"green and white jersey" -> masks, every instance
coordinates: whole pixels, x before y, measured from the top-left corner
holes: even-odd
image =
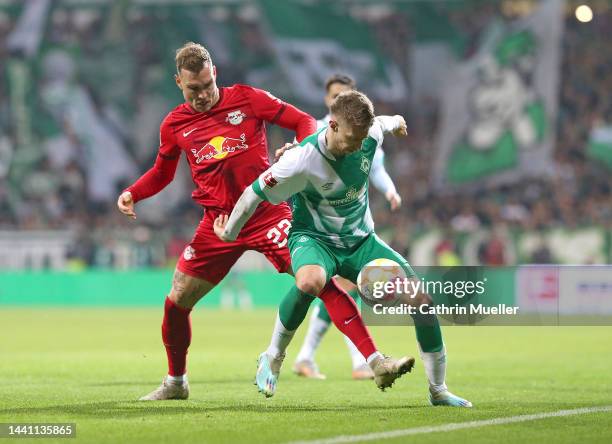
[[[291,235],[307,234],[331,246],[351,248],[358,244],[374,230],[374,225],[369,207],[368,194],[368,178],[376,150],[383,143],[384,133],[394,131],[401,121],[397,117],[379,116],[375,120],[359,151],[337,159],[327,148],[325,140],[326,127],[302,141],[300,146],[284,153],[280,160],[266,171],[253,183],[252,188],[259,197],[276,205],[293,195],[293,218]]]

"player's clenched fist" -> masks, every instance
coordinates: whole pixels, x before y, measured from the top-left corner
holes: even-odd
[[[118,199],[117,204],[119,210],[124,214],[133,219],[136,219],[136,215],[134,209],[134,203],[133,198],[131,192],[127,191],[121,194]]]
[[[230,241],[231,240],[224,235],[225,229],[225,225],[226,227],[229,217],[226,213],[226,215],[219,215],[215,220],[213,226],[214,231],[217,236],[222,240],[226,242]]]
[[[407,125],[405,119],[400,115],[396,115],[395,117],[398,121],[399,123],[397,127],[393,132],[394,137],[395,136],[407,136]]]

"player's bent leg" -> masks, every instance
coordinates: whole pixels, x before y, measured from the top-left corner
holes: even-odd
[[[311,295],[318,295],[326,284],[326,272],[324,268],[318,265],[304,265],[298,269],[295,276],[297,288],[303,293]]]
[[[349,351],[352,363],[352,379],[359,380],[374,379],[374,373],[361,354],[349,338],[345,336],[344,337],[345,342]],[[359,297],[356,285],[344,278],[336,278],[340,287],[347,292],[347,293],[356,303]]]
[[[373,372],[376,385],[382,390],[391,387],[395,380],[413,369],[415,359],[408,356],[398,359],[383,356],[377,349],[360,315],[355,303],[332,279],[324,288],[319,295],[325,304],[332,320],[338,329],[352,341],[366,360]]]
[[[169,369],[168,374],[157,389],[141,398],[141,401],[179,399],[187,399],[189,395],[189,387],[186,375],[186,361],[187,353],[191,340],[191,329],[190,312],[195,304],[214,287],[212,283],[186,274],[176,269],[174,276],[171,292],[166,299],[164,307],[164,316],[162,324],[162,337],[167,356]]]
[[[357,348],[347,336],[343,336],[351,358],[352,364],[352,379],[359,380],[374,379],[374,374],[370,367]],[[347,279],[337,276],[335,278],[338,286],[344,290],[356,303],[359,297],[356,285]],[[329,315],[324,306],[319,312],[319,316],[325,316],[329,319]]]
[[[430,403],[435,406],[472,407],[472,403],[469,401],[451,393],[448,389],[445,380],[447,359],[445,346],[444,346],[438,320],[435,315],[425,315],[419,313],[413,316],[421,358],[425,367],[425,371],[429,381]],[[416,306],[428,306],[433,304],[431,297],[424,292],[420,292],[413,298],[408,298],[404,295],[400,299],[402,303],[410,304]]]
[[[294,364],[293,369],[297,375],[316,379],[325,379],[325,376],[320,373],[314,359],[314,353],[323,335],[328,329],[330,322],[326,322],[318,318],[319,307],[315,307],[303,345]],[[321,267],[317,265],[305,265],[299,269],[296,278],[296,285],[299,290],[306,294],[318,294],[325,284],[326,274],[325,270]]]
[[[272,397],[275,393],[280,371],[285,355],[285,351],[299,326],[307,314],[310,305],[315,298],[301,291],[294,285],[286,295],[281,302],[275,324],[270,344],[267,350],[261,354],[258,359],[255,381],[259,391],[267,397]]]
[[[446,371],[446,352],[438,319],[434,314],[423,314],[417,309],[416,314],[412,316],[415,327],[418,345],[429,383],[430,400],[433,405],[442,405],[470,407],[471,403],[450,393],[447,388],[445,381]],[[377,236],[373,234],[364,244],[354,259],[355,263],[353,265],[356,274],[365,264],[374,259],[383,258],[394,260],[400,264],[408,276],[414,279],[418,278],[406,260]],[[403,294],[399,302],[415,306],[427,306],[433,304],[431,297],[422,291],[414,295]]]
[[[200,299],[201,299],[217,285],[204,279],[203,279],[184,273],[177,269],[174,274],[172,288],[168,297],[177,305],[185,309],[192,309]]]
[[[306,315],[310,305],[315,297],[300,290],[297,286],[293,286],[281,302],[270,344],[267,350],[259,356],[255,382],[260,392],[269,397],[274,395],[282,363],[285,355],[285,351],[294,335],[295,331],[302,322]],[[281,245],[253,245],[253,248],[263,253],[272,262],[279,272],[286,272],[293,275],[292,259],[286,242]],[[313,242],[301,245],[300,255],[309,250],[308,260],[314,259],[314,264],[325,260],[321,255],[325,255],[324,251],[320,250]],[[271,230],[280,230],[281,226],[286,227],[287,221],[282,219]],[[265,238],[271,238],[265,232]],[[289,239],[289,246],[293,242]],[[287,212],[290,218],[289,208]]]

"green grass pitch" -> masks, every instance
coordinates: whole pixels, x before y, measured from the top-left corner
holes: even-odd
[[[245,312],[198,309],[193,313],[193,339],[189,357],[190,400],[143,404],[134,400],[158,386],[165,371],[165,356],[160,338],[161,308],[115,309],[33,309],[3,308],[0,312],[0,422],[68,422],[77,423],[77,439],[57,442],[110,443],[223,443],[278,443],[419,427],[612,404],[612,327],[447,327],[443,329],[449,354],[448,383],[451,390],[475,403],[473,409],[432,408],[426,401],[427,387],[420,359],[413,373],[405,376],[390,390],[382,394],[371,381],[354,382],[350,378],[350,363],[343,340],[336,331],[330,332],[318,354],[318,363],[329,378],[325,381],[304,380],[291,374],[291,365],[304,335],[304,325],[291,346],[275,398],[263,399],[252,384],[257,354],[266,346],[273,324],[274,310]],[[441,442],[507,443],[522,442],[612,442],[612,411],[587,414],[389,439],[385,443],[416,441],[420,443]],[[379,327],[371,330],[382,352],[394,355],[417,353],[412,327]],[[36,443],[54,441],[37,439]]]

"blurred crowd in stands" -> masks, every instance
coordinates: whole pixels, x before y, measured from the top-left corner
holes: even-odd
[[[216,8],[189,16],[163,7],[147,14],[133,12],[113,23],[102,10],[55,10],[44,38],[47,49],[35,65],[35,78],[23,79],[27,93],[37,91],[35,113],[22,116],[7,88],[15,83],[15,71],[4,63],[0,73],[0,230],[73,230],[76,238],[69,252],[69,260],[82,266],[115,267],[120,245],[129,245],[133,252],[128,266],[165,266],[182,252],[201,216],[201,209],[190,201],[192,184],[185,164],[163,198],[137,205],[138,222],[129,221],[115,209],[117,193],[151,166],[156,156],[158,125],[165,114],[183,99],[173,83],[173,49],[184,42],[185,28],[207,24],[199,39],[210,47],[218,69],[220,86],[247,81],[248,68],[273,56],[263,29],[249,8]],[[438,227],[445,235],[436,247],[438,252],[453,252],[456,235],[486,228],[494,233],[478,251],[480,262],[495,265],[511,262],[495,234],[516,228],[533,230],[590,225],[612,228],[611,170],[584,155],[592,127],[612,123],[612,46],[608,42],[612,29],[612,10],[598,14],[593,24],[579,24],[570,13],[567,17],[563,39],[559,115],[553,175],[516,184],[458,192],[433,192],[431,175],[440,107],[435,98],[425,98],[416,103],[375,103],[377,114],[404,114],[408,121],[410,138],[385,141],[386,165],[404,201],[400,210],[391,214],[382,195],[374,190],[370,193],[377,230],[400,252],[409,253],[412,239],[423,231]],[[414,34],[410,21],[386,13],[366,17],[379,43],[403,67],[408,63],[406,47]],[[494,4],[475,11],[458,10],[447,13],[449,21],[464,34],[460,57],[468,57],[487,21],[500,12]],[[30,119],[32,148],[23,152],[14,149],[19,118]],[[16,21],[7,12],[0,15],[0,60],[8,60],[7,39]],[[288,135],[276,127],[269,130],[270,151],[284,143]],[[544,247],[533,254],[532,262],[548,262],[552,259]],[[321,97],[321,108],[304,107],[318,119],[326,113]],[[219,39],[222,31],[231,38]],[[245,57],[236,58],[236,50]]]

